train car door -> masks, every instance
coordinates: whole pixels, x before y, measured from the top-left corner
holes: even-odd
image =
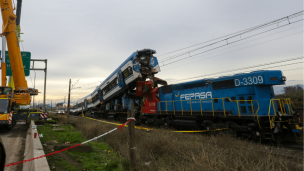
[[[99,89],[98,91],[98,95],[101,105],[103,102],[103,95],[102,90]]]
[[[118,82],[118,84],[120,88],[125,86],[125,84],[121,70],[119,70],[117,74]]]
[[[85,99],[84,102],[84,109],[87,109],[87,99]]]

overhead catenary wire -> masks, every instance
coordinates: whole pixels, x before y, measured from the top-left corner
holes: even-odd
[[[165,61],[162,61],[158,62],[163,64],[160,66],[164,66],[169,65],[173,63],[174,63],[187,59],[194,57],[192,56],[197,56],[197,55],[211,51],[217,49],[221,48],[234,43],[244,40],[257,35],[261,34],[263,33],[258,33],[258,34],[245,38],[231,42],[219,46],[205,51],[197,53],[198,54],[190,54],[192,55],[188,54],[191,52],[186,52],[181,55],[181,56],[183,55],[187,55],[185,54],[190,55],[180,59],[178,59],[168,63],[165,63]],[[303,31],[300,32],[294,34],[296,34],[302,33]],[[284,36],[286,37],[291,36],[291,35],[287,35],[289,36]],[[171,60],[170,58],[169,60],[165,60],[167,61]],[[303,20],[304,19],[300,20],[303,21]],[[292,36],[293,35],[294,35],[293,33]]]
[[[166,70],[174,68],[181,66],[184,66],[194,62],[200,61],[216,57],[227,54],[241,50],[245,49],[259,45],[266,43],[267,43],[277,40],[291,36],[296,35],[304,32],[303,31],[299,32],[285,36],[284,36],[270,40],[269,40],[259,43],[252,45],[242,48],[234,50],[220,54],[213,56],[209,57],[194,61],[180,65],[169,68],[162,69],[165,70]],[[199,54],[191,55],[194,56],[199,55],[202,53],[197,53]],[[257,40],[256,38],[255,40]],[[237,44],[236,46],[238,46]],[[233,47],[235,47],[234,45]],[[228,49],[227,47],[226,49]]]
[[[270,65],[276,64],[278,63],[282,63],[296,60],[303,59],[303,56],[298,56],[300,57],[296,57],[282,60],[273,62],[260,64],[251,66],[243,67],[244,68],[239,68],[231,70],[229,70],[213,73],[203,75],[199,76],[191,77],[183,79],[176,80],[179,81],[194,79],[198,79],[197,78],[209,76],[213,75],[217,75],[219,74],[231,72],[243,70],[254,68]],[[286,64],[284,65],[280,65],[283,66],[292,65],[290,64]],[[301,62],[295,62],[297,63],[292,63],[294,64],[303,63]],[[275,68],[273,67],[269,67],[265,69],[271,68]],[[173,81],[171,82],[175,82],[177,81]],[[278,67],[280,66],[275,66]]]
[[[224,38],[225,37],[230,37],[223,40],[225,40],[242,35],[256,30],[259,29],[275,24],[288,20],[289,24],[290,23],[290,19],[303,15],[303,11],[301,11],[296,13],[295,13],[291,15],[272,21],[256,26],[240,31],[239,31],[235,33],[229,34],[225,36],[223,36],[207,41],[193,45],[183,48],[169,52],[164,54],[158,55],[158,57],[173,53],[179,51],[183,50],[196,46],[210,42],[220,39]]]
[[[190,78],[187,78],[178,80],[176,80],[180,82],[181,81],[193,79],[197,79],[201,77],[211,76],[212,75],[216,75],[229,72],[235,72],[241,70],[245,70],[249,68],[245,68],[243,69],[236,70],[230,71],[225,71],[218,73],[204,75]],[[296,62],[294,63],[288,64],[276,66],[266,68],[258,69],[259,70],[265,70],[267,69],[279,67],[291,65],[300,64],[304,62]],[[253,70],[249,71],[244,71],[247,72],[258,71],[256,70]],[[227,75],[226,73],[226,75],[221,75],[216,77],[227,76]],[[172,82],[177,82],[173,80]],[[260,67],[259,65],[258,67]],[[231,75],[230,73],[229,75]]]

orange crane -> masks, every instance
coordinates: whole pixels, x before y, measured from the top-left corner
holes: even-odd
[[[38,89],[28,88],[27,82],[25,76],[19,44],[17,34],[19,34],[20,29],[16,29],[16,21],[17,17],[14,13],[14,9],[11,0],[0,0],[0,5],[2,16],[3,23],[1,37],[5,36],[6,38],[9,56],[15,88],[14,90],[10,87],[6,86],[6,73],[5,56],[2,56],[2,61],[1,66],[2,70],[2,74],[0,90],[0,125],[5,125],[9,130],[13,127],[16,122],[16,118],[22,119],[16,116],[21,113],[18,113],[18,105],[29,105],[31,100],[31,95],[38,95]]]

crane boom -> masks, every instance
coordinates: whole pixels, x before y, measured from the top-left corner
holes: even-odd
[[[16,19],[17,17],[13,12],[12,0],[0,0],[0,5],[2,16],[3,23],[2,28],[2,35],[6,35],[7,45],[9,54],[9,58],[11,62],[11,68],[16,90],[19,90],[23,92],[27,90],[28,88],[27,82],[25,78],[25,75],[22,61],[20,48],[17,40],[16,31]],[[1,71],[4,72],[4,70]],[[1,85],[4,86],[6,85]]]

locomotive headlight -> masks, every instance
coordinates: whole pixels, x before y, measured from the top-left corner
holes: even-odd
[[[277,77],[270,77],[270,80],[275,81],[277,80]]]
[[[282,76],[281,79],[282,81],[286,81],[287,80],[285,76]]]

